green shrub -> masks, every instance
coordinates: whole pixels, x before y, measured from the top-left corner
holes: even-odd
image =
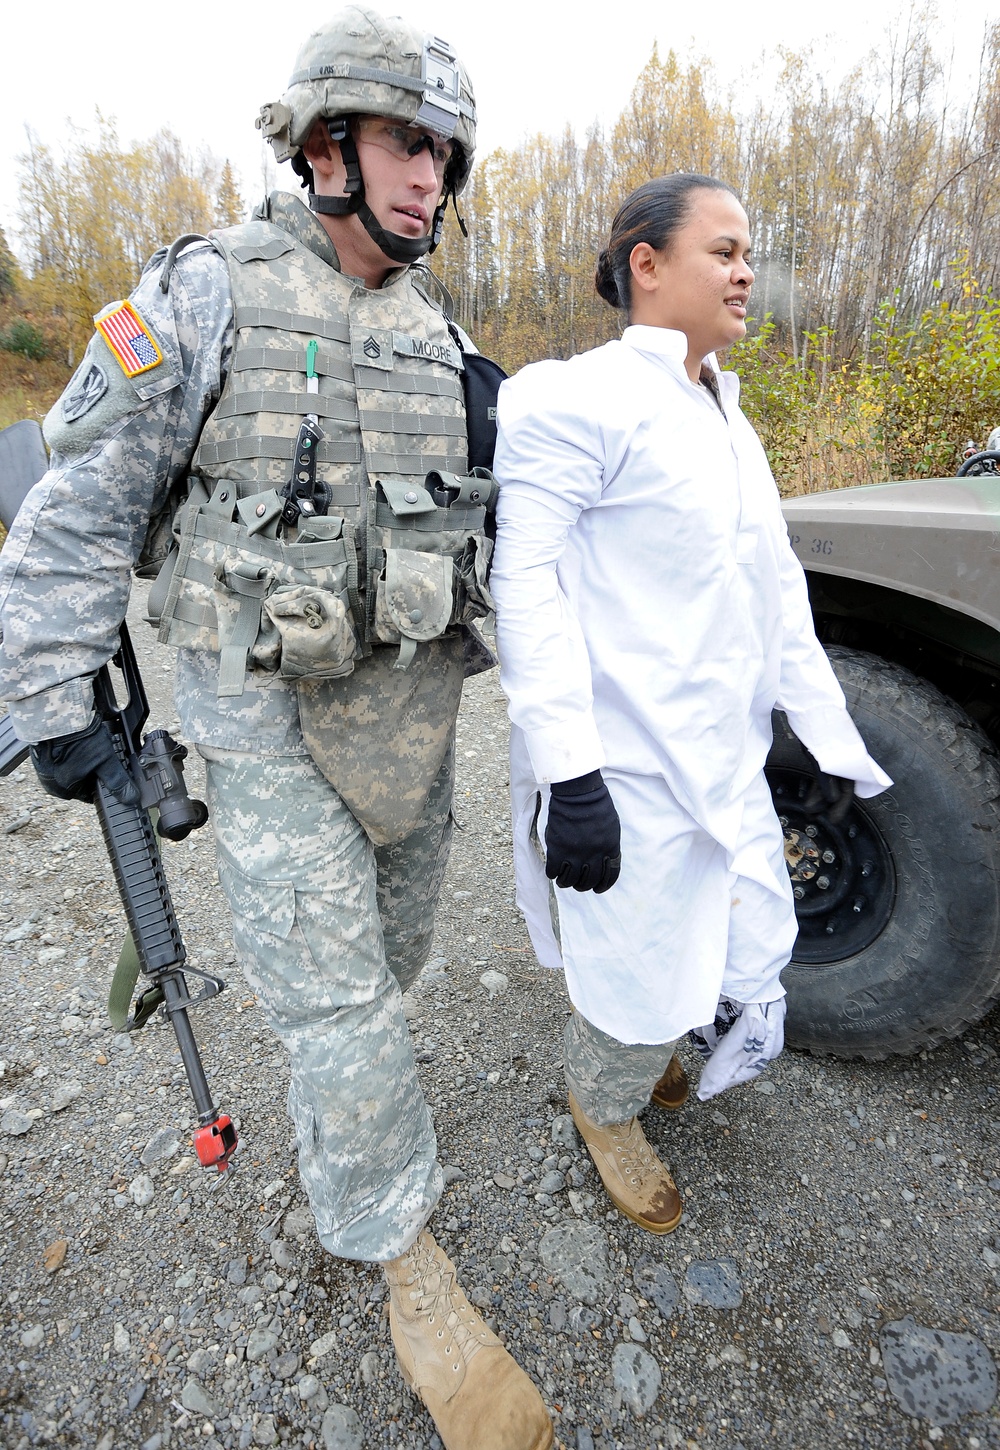
[[[6,330],[0,331],[0,349],[13,353],[19,353],[34,361],[41,361],[48,356],[48,349],[44,336],[38,327],[24,319],[17,319]]]

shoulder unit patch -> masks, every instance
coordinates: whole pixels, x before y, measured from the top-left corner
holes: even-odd
[[[138,313],[127,300],[117,304],[109,311],[95,320],[95,326],[113,353],[128,378],[133,378],[158,366],[163,361],[163,355],[156,341]]]

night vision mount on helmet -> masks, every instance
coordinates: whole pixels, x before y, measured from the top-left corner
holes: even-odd
[[[398,263],[413,263],[439,244],[447,202],[464,189],[474,157],[476,116],[474,96],[467,73],[446,41],[414,30],[399,17],[386,18],[369,9],[351,5],[310,36],[297,56],[291,80],[281,100],[262,107],[256,124],[271,145],[279,162],[289,159],[308,190],[312,210],[332,215],[356,214],[382,251]],[[383,229],[367,204],[351,123],[356,116],[384,116],[400,120],[454,143],[428,238],[409,238]],[[347,175],[344,196],[318,196],[312,189],[312,170],[302,150],[317,119],[326,120],[331,140],[339,145]]]

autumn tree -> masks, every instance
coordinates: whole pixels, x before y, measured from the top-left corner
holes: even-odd
[[[15,295],[17,288],[19,270],[15,259],[11,251],[2,228],[0,228],[0,303],[7,301]]]
[[[234,225],[244,220],[245,206],[237,186],[234,172],[228,158],[223,165],[215,206],[215,222],[218,227],[225,227]]]
[[[184,232],[204,232],[213,225],[220,166],[207,152],[193,157],[167,129],[148,140],[123,148],[113,123],[98,116],[95,136],[77,132],[60,155],[29,131],[27,152],[20,158],[21,234],[30,276],[30,299],[36,309],[47,313],[75,352],[84,346],[92,330],[92,315],[108,301],[128,294],[146,260],[158,246]]]

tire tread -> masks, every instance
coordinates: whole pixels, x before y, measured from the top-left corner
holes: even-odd
[[[962,793],[975,798],[980,828],[994,837],[997,877],[1000,888],[1000,754],[978,725],[955,703],[933,685],[904,667],[861,651],[831,645],[826,651],[847,697],[849,710],[864,699],[877,704],[879,714],[902,714],[927,737],[935,739],[963,782]],[[866,1047],[835,1041],[808,1043],[808,1050],[817,1055],[882,1060],[892,1055],[909,1055],[956,1037],[980,1020],[1000,999],[1000,909],[994,941],[980,953],[985,970],[971,973],[970,992],[950,1001],[947,1016],[931,1026],[920,1023],[894,1030],[882,1047]],[[985,965],[987,956],[992,959],[992,971]]]

